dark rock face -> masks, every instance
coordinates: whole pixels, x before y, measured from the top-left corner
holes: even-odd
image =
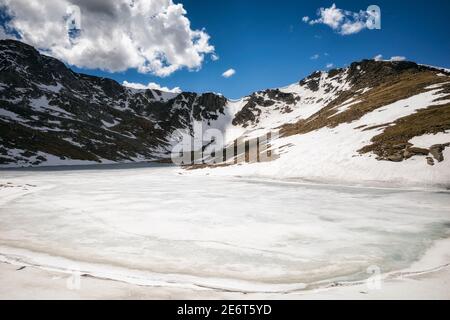
[[[203,119],[208,119],[217,120],[219,114],[223,114],[225,106],[228,100],[222,96],[219,96],[215,94],[209,93],[205,93],[197,98],[197,100],[194,106],[194,116],[196,120],[200,121]]]
[[[295,96],[293,93],[288,93],[282,92],[278,89],[269,89],[264,91],[260,91],[249,96],[247,102],[244,106],[235,116],[233,120],[232,124],[236,126],[239,125],[245,127],[249,126],[251,124],[256,124],[259,122],[259,118],[262,112],[262,108],[265,108],[273,106],[277,103],[284,106],[280,109],[282,113],[288,113],[293,111],[289,106],[295,104],[300,98]]]
[[[415,156],[426,156],[427,163],[430,165],[434,165],[436,161],[440,162],[444,161],[444,157],[442,152],[443,152],[445,148],[450,146],[450,142],[446,144],[437,144],[432,146],[428,149],[416,147],[412,147],[411,144],[401,144],[393,146],[399,149],[403,149],[403,151],[394,153],[395,154],[388,155],[384,157],[378,157],[379,160],[386,160],[396,162],[400,162]]]
[[[392,62],[388,61],[362,60],[363,61],[351,63],[348,73],[348,78],[353,86],[357,89],[362,88],[372,88],[384,82],[389,78],[397,75],[403,72],[408,71],[412,73],[417,73],[427,68],[420,66],[413,62],[405,61]]]
[[[418,155],[427,156],[429,154],[429,150],[424,148],[412,147],[408,148],[407,151],[413,155]]]
[[[287,104],[294,104],[296,101],[294,94],[290,93],[286,93],[282,92],[278,89],[269,89],[264,92],[269,98],[270,99],[283,102]]]
[[[387,160],[394,162],[399,162],[403,161],[403,156],[400,154],[392,154],[394,155],[389,155],[387,158]]]
[[[335,69],[333,69],[329,70],[328,74],[328,78],[333,78],[338,75],[342,73],[343,71],[343,69],[339,68]]]
[[[320,82],[321,72],[317,71],[318,72],[315,72],[308,77],[304,79],[299,82],[299,85],[302,86],[306,85],[311,91],[318,91]]]
[[[234,126],[240,125],[245,128],[250,124],[248,123],[253,123],[257,122],[257,118],[261,113],[261,109],[257,107],[264,104],[264,100],[263,98],[252,95],[244,106],[235,116],[232,122]]]
[[[129,161],[165,158],[171,141],[171,133],[177,129],[191,129],[193,120],[208,122],[217,119],[223,112],[227,101],[224,97],[210,93],[200,95],[193,93],[174,94],[161,92],[157,90],[137,90],[126,88],[113,80],[75,73],[58,60],[41,54],[31,46],[12,40],[0,40],[0,164],[17,163],[24,165],[38,165],[53,156],[62,159],[89,160],[98,162],[104,159],[114,161]]]
[[[440,144],[432,145],[429,150],[431,155],[439,162],[445,161],[444,160],[443,152],[446,147],[450,147],[450,143],[446,143],[448,144]]]

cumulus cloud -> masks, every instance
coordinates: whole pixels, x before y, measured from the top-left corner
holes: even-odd
[[[229,78],[233,76],[236,72],[234,69],[229,69],[223,73],[222,76],[226,78]]]
[[[211,59],[212,61],[216,61],[220,59],[220,58],[217,54],[213,53],[212,55],[211,53]]]
[[[406,59],[406,57],[402,56],[394,56],[392,57],[391,57],[389,61],[393,62],[398,61],[405,61]]]
[[[376,61],[382,61],[383,59],[383,55],[379,54],[375,56],[374,59]]]
[[[318,19],[311,19],[308,17],[303,17],[302,21],[311,25],[323,24],[328,26],[338,33],[342,35],[349,35],[357,33],[368,27],[368,21],[370,17],[370,13],[366,11],[354,12],[349,11],[338,8],[337,8],[335,4],[328,8],[319,8],[317,12]]]
[[[376,61],[387,61],[392,62],[405,61],[406,59],[406,57],[402,56],[393,56],[389,59],[387,60],[383,60],[383,57],[380,53],[373,58]]]
[[[167,87],[163,87],[156,83],[152,82],[150,82],[146,85],[139,83],[130,82],[126,81],[123,81],[122,85],[130,88],[139,89],[152,89],[167,92],[177,93],[181,93],[183,91],[178,87],[176,87],[171,89]]]
[[[339,33],[343,35],[349,35],[357,33],[366,28],[366,23],[361,21],[356,21],[352,22],[346,22],[343,24],[342,25],[340,30]]]
[[[6,28],[0,25],[0,39],[13,39],[17,38],[15,36],[9,28]],[[0,9],[1,11],[1,6]]]
[[[319,54],[315,54],[309,58],[312,60],[316,60],[319,59],[320,55]]]
[[[8,37],[7,33],[6,32],[2,26],[0,26],[0,39],[7,39]]]
[[[84,68],[97,68],[112,72],[122,71],[135,67],[140,73],[150,73],[164,77],[182,68],[198,70],[203,63],[205,55],[214,53],[214,48],[210,43],[210,37],[205,30],[197,30],[192,28],[186,12],[182,4],[176,4],[171,0],[118,0],[114,1],[104,0],[54,0],[50,1],[32,0],[0,0],[0,7],[6,8],[6,14],[11,17],[6,26],[19,33],[22,41],[46,51],[47,53],[72,65]]]

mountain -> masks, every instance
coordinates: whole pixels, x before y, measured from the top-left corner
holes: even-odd
[[[299,82],[286,87],[259,91],[238,100],[229,100],[220,95],[209,93],[200,94],[185,92],[179,94],[150,90],[139,90],[127,88],[112,80],[75,73],[58,60],[41,54],[30,46],[14,40],[0,40],[0,166],[11,166],[125,162],[168,159],[174,145],[179,142],[183,133],[193,133],[195,127],[202,126],[202,133],[211,128],[219,130],[225,134],[224,146],[232,146],[236,138],[252,139],[275,129],[280,130],[280,138],[270,145],[278,148],[279,157],[271,162],[215,168],[215,173],[295,178],[334,181],[382,181],[450,185],[450,74],[448,70],[418,64],[406,61],[382,61],[366,60],[352,63],[349,67],[314,73]],[[202,150],[212,141],[202,141]]]
[[[116,162],[163,158],[170,148],[170,134],[177,129],[190,127],[192,119],[210,121],[222,114],[227,101],[224,97],[208,93],[200,95],[193,93],[172,94],[155,90],[137,90],[124,87],[113,80],[75,73],[58,60],[41,54],[31,46],[12,40],[1,40],[0,45],[0,137],[0,165],[36,165],[76,163],[72,160],[98,162]]]

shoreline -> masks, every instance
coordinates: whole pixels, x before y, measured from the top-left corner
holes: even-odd
[[[282,177],[272,174],[264,175],[252,173],[252,174],[245,174],[240,170],[243,164],[236,164],[229,166],[230,172],[225,172],[219,167],[208,167],[189,170],[175,164],[155,161],[141,161],[139,162],[109,163],[95,164],[90,163],[73,165],[67,164],[59,164],[43,166],[31,166],[25,167],[9,166],[0,166],[0,172],[9,173],[13,173],[17,172],[24,173],[68,172],[91,171],[107,171],[134,169],[167,168],[174,170],[174,174],[182,176],[192,176],[219,177],[233,179],[247,180],[251,182],[263,182],[298,185],[324,186],[354,188],[377,189],[408,191],[450,192],[450,184],[436,183],[419,183],[415,181],[386,180],[368,179],[339,179],[326,176],[288,176]],[[243,165],[250,169],[262,163],[250,164]]]
[[[49,267],[31,265],[18,261],[14,262],[2,260],[0,264],[0,299],[121,299],[186,299],[190,300],[203,299],[341,299],[450,299],[450,249],[450,238],[435,241],[422,257],[406,269],[395,271],[380,275],[380,283],[370,284],[365,280],[354,282],[339,282],[314,289],[303,290],[298,288],[288,292],[240,292],[230,290],[204,287],[200,285],[192,286],[174,283],[156,283],[152,285],[127,282],[119,279],[110,279],[101,276],[81,272],[78,279],[69,272]]]

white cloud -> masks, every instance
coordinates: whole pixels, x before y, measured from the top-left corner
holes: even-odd
[[[319,8],[317,14],[318,18],[314,20],[308,19],[302,21],[311,25],[320,24],[324,24],[328,26],[334,30],[338,33],[342,35],[349,35],[357,33],[366,28],[367,28],[367,22],[369,17],[369,13],[365,11],[353,12],[337,8],[335,4],[328,8]]]
[[[320,55],[319,54],[315,54],[309,58],[312,60],[316,60],[319,59]]]
[[[211,59],[212,61],[216,61],[220,59],[220,58],[217,54],[213,53],[212,55],[211,53]]]
[[[402,56],[393,56],[389,59],[387,60],[383,60],[383,56],[380,54],[379,54],[373,58],[376,61],[387,61],[392,62],[401,61],[405,61],[406,59],[406,57]]]
[[[345,35],[349,35],[357,33],[366,28],[366,23],[361,21],[357,21],[353,22],[347,22],[343,24],[342,24],[340,32],[340,34]]]
[[[406,59],[406,57],[402,56],[394,56],[392,57],[391,57],[389,61],[393,62],[398,61],[405,61]]]
[[[308,23],[310,19],[308,16],[304,16],[302,19],[303,22]]]
[[[316,24],[321,23],[325,24],[329,26],[333,29],[338,29],[345,17],[345,16],[342,10],[337,8],[335,4],[334,4],[329,8],[320,8],[318,11],[319,19],[313,20],[312,19],[309,23],[312,25]]]
[[[383,59],[383,55],[379,54],[375,56],[374,59],[376,61],[382,61]]]
[[[130,88],[139,89],[153,89],[166,92],[179,93],[183,92],[182,91],[179,87],[176,87],[172,89],[170,89],[167,87],[162,87],[158,84],[153,82],[151,82],[146,85],[140,83],[136,83],[125,81],[123,81],[122,85]]]
[[[20,34],[22,41],[39,48],[44,49],[47,53],[72,65],[84,68],[98,68],[112,72],[123,71],[130,68],[134,68],[143,73],[152,73],[159,76],[167,76],[183,67],[194,71],[201,67],[205,54],[214,54],[214,48],[209,42],[210,38],[206,31],[192,29],[182,4],[176,4],[171,0],[118,0],[114,1],[104,0],[54,0],[50,1],[32,0],[0,0],[0,6],[6,7],[8,15],[12,17],[7,26]],[[68,9],[75,5],[80,8],[80,28],[71,34],[67,25]]]
[[[223,73],[222,76],[226,78],[229,78],[233,76],[236,72],[234,69],[229,69]]]
[[[327,64],[326,65],[327,70],[328,69],[333,68],[334,64],[333,63],[329,63]]]
[[[6,32],[2,26],[0,26],[0,39],[7,39],[8,37],[6,33]]]
[[[7,32],[3,26],[0,26],[0,39],[15,39],[15,36],[10,34],[10,32]]]

